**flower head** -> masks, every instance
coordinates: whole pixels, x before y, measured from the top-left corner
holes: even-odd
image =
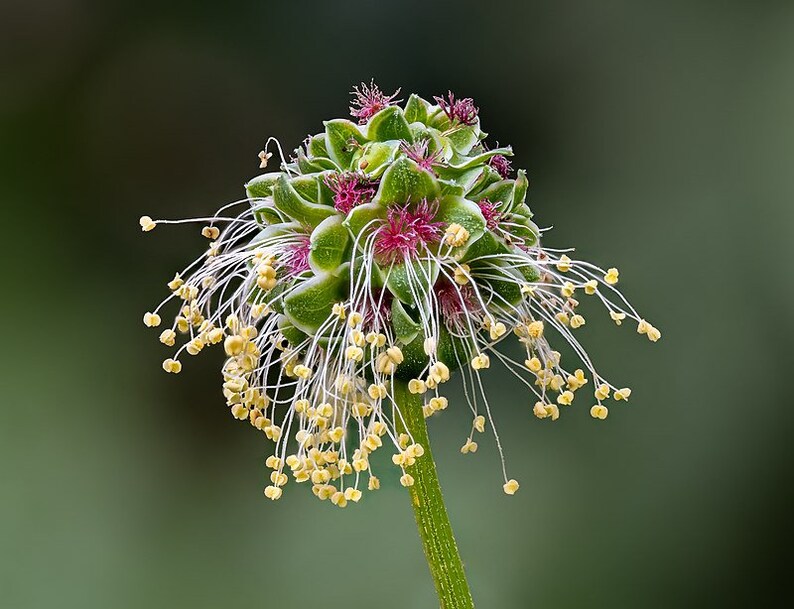
[[[393,99],[401,92],[399,88],[391,95],[386,96],[372,80],[369,85],[363,82],[359,86],[355,86],[352,92],[350,93],[353,97],[350,108],[350,115],[358,119],[360,124],[364,124],[373,116],[382,109],[400,102]]]
[[[499,154],[492,157],[489,162],[489,166],[493,168],[503,179],[508,179],[512,171],[512,163],[506,156]]]
[[[572,251],[546,248],[526,202],[528,181],[520,169],[514,179],[487,168],[505,164],[494,160],[512,154],[509,148],[486,149],[472,100],[437,99],[438,106],[413,95],[403,110],[370,86],[360,90],[362,127],[343,119],[328,121],[323,132],[309,138],[291,163],[283,160],[278,171],[261,174],[246,185],[247,196],[198,221],[209,249],[168,282],[169,296],[142,319],[148,327],[159,327],[169,308],[174,321],[160,332],[160,342],[175,350],[162,362],[165,372],[180,373],[184,360],[215,344],[227,354],[222,369],[223,394],[232,417],[249,422],[269,442],[267,498],[277,500],[289,480],[309,485],[316,496],[342,508],[381,486],[369,457],[382,448],[390,449],[403,485],[414,484],[406,469],[425,451],[398,423],[402,415],[393,390],[398,382],[424,397],[424,415],[430,417],[448,408],[442,388],[459,368],[472,415],[471,429],[460,451],[466,455],[477,452],[477,435],[491,430],[501,451],[483,378],[490,368],[503,364],[527,386],[526,411],[541,420],[556,421],[576,400],[596,419],[606,419],[610,405],[628,401],[632,390],[611,383],[596,368],[577,335],[587,322],[580,310],[580,297],[599,301],[615,324],[634,321],[638,333],[655,342],[662,336],[618,291],[619,271],[613,267],[605,269],[572,255]],[[455,137],[442,113],[451,120],[470,125],[476,141]],[[517,340],[524,357],[515,359],[498,348],[505,339]],[[184,221],[156,220],[144,215],[139,222],[143,231]],[[520,487],[503,469],[503,490],[512,495]],[[566,342],[576,359],[565,363],[556,346]],[[417,121],[427,138],[415,141]]]

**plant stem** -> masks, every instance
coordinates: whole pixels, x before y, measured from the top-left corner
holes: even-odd
[[[431,574],[439,597],[441,609],[473,609],[474,605],[443,499],[433,458],[422,408],[423,404],[422,396],[410,394],[405,383],[394,380],[394,393],[402,418],[396,416],[398,429],[405,431],[424,448],[424,455],[416,459],[414,465],[406,467],[406,472],[414,478],[414,484],[408,488],[416,521]]]

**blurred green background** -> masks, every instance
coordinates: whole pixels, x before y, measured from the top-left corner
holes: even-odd
[[[794,5],[790,2],[671,1],[307,2],[191,3],[4,0],[0,7],[0,191],[3,231],[0,370],[0,608],[185,608],[433,608],[436,603],[405,491],[393,484],[343,512],[315,500],[305,488],[293,488],[275,505],[264,499],[266,445],[260,436],[231,419],[219,393],[218,351],[190,361],[176,379],[161,373],[164,350],[140,318],[160,298],[172,273],[205,247],[196,230],[172,228],[141,235],[137,217],[201,216],[242,194],[242,183],[257,172],[257,153],[271,134],[291,150],[326,118],[346,115],[350,86],[373,76],[385,88],[430,95],[450,90],[476,99],[491,140],[515,146],[515,166],[529,168],[530,203],[541,226],[554,225],[547,244],[576,245],[582,257],[621,268],[624,291],[665,336],[656,346],[594,314],[581,334],[606,374],[635,388],[631,403],[600,424],[578,403],[555,424],[535,419],[523,387],[492,370],[490,388],[511,474],[523,484],[515,498],[503,496],[496,450],[486,439],[475,456],[457,453],[470,423],[459,400],[430,424],[440,475],[479,608],[792,606],[787,562],[792,536],[791,394],[783,389],[791,370],[794,119]]]

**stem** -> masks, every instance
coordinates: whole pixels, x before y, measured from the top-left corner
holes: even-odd
[[[394,395],[403,418],[396,416],[398,428],[410,434],[414,442],[424,447],[424,455],[416,459],[414,465],[405,468],[414,479],[414,484],[408,488],[416,521],[426,557],[439,599],[441,609],[473,609],[474,605],[443,499],[431,450],[424,415],[422,411],[423,401],[422,396],[410,394],[405,383],[394,380]]]

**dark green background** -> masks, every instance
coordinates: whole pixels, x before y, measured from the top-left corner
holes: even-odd
[[[635,388],[631,403],[597,423],[578,402],[555,424],[532,417],[530,396],[499,370],[491,370],[491,394],[511,473],[523,486],[513,499],[502,495],[497,455],[487,439],[475,456],[458,454],[470,422],[455,392],[449,410],[430,424],[442,482],[479,608],[633,608],[790,606],[792,398],[787,385],[791,375],[794,116],[794,5],[789,2],[648,1],[472,2],[251,2],[247,4],[6,0],[0,7],[0,201],[2,205],[2,323],[0,438],[0,606],[11,608],[432,608],[435,601],[405,491],[393,484],[345,511],[330,508],[293,484],[276,505],[264,499],[266,445],[259,434],[231,419],[219,393],[217,351],[191,361],[176,379],[159,370],[164,351],[140,318],[162,295],[171,274],[206,246],[195,230],[172,228],[141,235],[137,218],[203,215],[241,195],[243,182],[257,172],[257,151],[271,134],[290,150],[327,118],[346,115],[349,87],[373,76],[386,88],[432,96],[449,89],[478,100],[485,130],[516,149],[516,166],[529,168],[531,204],[541,225],[555,225],[547,244],[577,246],[582,257],[621,268],[625,293],[665,334],[654,346],[592,309],[581,335],[606,374]]]

